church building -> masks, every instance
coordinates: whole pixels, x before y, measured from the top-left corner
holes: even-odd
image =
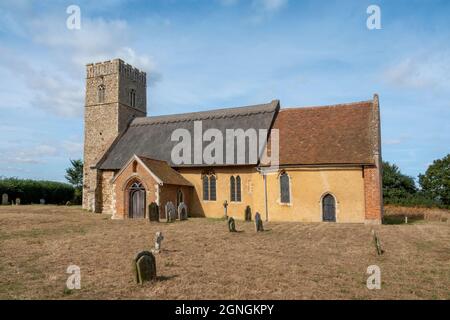
[[[168,210],[173,207],[181,219],[180,208],[188,217],[223,217],[226,208],[227,215],[244,220],[246,210],[251,210],[252,216],[258,211],[265,221],[329,222],[344,223],[381,223],[383,212],[382,199],[380,121],[379,99],[375,93],[372,100],[317,107],[280,107],[280,101],[276,100],[250,106],[159,116],[147,115],[146,74],[119,59],[87,65],[85,109],[83,208],[98,213],[111,214],[113,219],[147,219],[164,222],[169,219]],[[212,162],[204,156],[214,143],[222,143],[223,149],[216,148],[212,154],[217,157],[223,153],[223,157],[234,161]],[[266,163],[263,156],[277,154],[276,165]],[[191,140],[183,141],[178,133],[186,134]],[[180,157],[193,160],[184,162],[174,161]],[[244,133],[244,139],[229,133]],[[253,148],[252,140],[257,141],[258,149]],[[182,141],[185,147],[179,151]]]

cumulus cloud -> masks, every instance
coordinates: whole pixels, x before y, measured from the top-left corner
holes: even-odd
[[[254,0],[250,2],[251,6],[256,13],[251,17],[251,20],[256,21],[260,21],[274,13],[278,11],[284,7],[288,4],[288,0]],[[218,0],[221,5],[226,6],[232,6],[243,2],[239,0]]]
[[[34,146],[18,145],[17,147],[3,148],[0,151],[0,163],[9,163],[34,164],[42,164],[53,158],[63,158],[65,159],[70,158],[74,159],[82,157],[83,144],[79,141],[65,140],[54,144],[44,143],[39,143]]]
[[[55,115],[72,117],[73,116],[81,116],[83,108],[83,89],[81,83],[74,80],[64,72],[58,72],[47,69],[40,69],[23,58],[16,55],[10,51],[0,49],[0,52],[3,57],[2,67],[8,70],[17,77],[21,77],[28,88],[32,106],[43,110],[50,111]]]
[[[17,149],[3,150],[0,158],[0,162],[9,163],[35,164],[44,163],[46,158],[50,157],[54,157],[58,155],[58,149],[54,146],[43,144],[33,147],[29,148]]]
[[[446,90],[450,89],[450,58],[449,53],[433,53],[429,54],[424,54],[412,57],[407,57],[386,69],[384,73],[384,79],[389,83],[400,87],[416,89]]]
[[[225,6],[230,6],[234,5],[238,3],[238,0],[219,0],[220,3]]]
[[[279,10],[285,6],[288,2],[288,0],[254,0],[253,3],[254,6],[260,8],[265,11],[270,12],[274,12]]]
[[[83,143],[78,141],[74,141],[66,140],[62,142],[62,147],[67,154],[70,158],[77,158],[81,157],[83,150]]]
[[[24,34],[43,50],[47,59],[32,64],[27,61],[37,61],[35,57],[29,58],[27,52],[15,52],[4,48],[0,48],[1,59],[0,66],[8,70],[13,74],[22,78],[28,89],[27,95],[32,106],[59,116],[70,117],[81,117],[84,104],[84,68],[87,63],[109,60],[115,58],[120,58],[140,69],[147,72],[149,86],[162,79],[161,74],[157,72],[153,57],[138,53],[133,47],[133,33],[126,21],[118,19],[114,20],[106,20],[102,18],[91,19],[82,15],[82,26],[80,30],[69,30],[65,24],[66,15],[60,15],[35,18],[26,17],[12,17],[10,12],[4,11],[0,16],[6,16],[19,21],[25,21],[21,29],[14,27],[16,34]]]

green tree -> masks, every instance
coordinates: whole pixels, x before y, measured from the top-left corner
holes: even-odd
[[[402,173],[397,165],[387,162],[383,162],[383,196],[386,203],[394,203],[401,199],[409,198],[417,193],[417,189],[413,178]]]
[[[424,175],[420,174],[419,177],[419,183],[424,193],[425,194],[432,199],[437,201],[445,205],[450,205],[450,154],[441,159],[435,160],[428,168]]]
[[[80,158],[79,160],[70,160],[71,164],[71,167],[67,168],[65,177],[68,182],[74,186],[75,190],[74,202],[80,205],[82,197],[83,174],[83,162]]]

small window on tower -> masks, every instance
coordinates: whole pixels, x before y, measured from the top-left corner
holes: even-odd
[[[135,107],[136,103],[136,91],[133,89],[131,89],[130,94],[129,101],[130,99],[130,106]]]
[[[104,85],[100,85],[99,87],[98,85],[98,103],[103,103],[105,100],[105,87]]]

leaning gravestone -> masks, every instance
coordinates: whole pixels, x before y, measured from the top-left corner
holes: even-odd
[[[383,249],[382,251],[381,242],[378,236],[375,231],[376,230],[372,230],[372,233],[375,246],[377,254],[380,255],[381,255],[385,252],[384,251]]]
[[[180,220],[187,220],[187,207],[185,203],[183,202],[181,202],[178,207],[178,216]]]
[[[234,218],[230,217],[228,220],[228,226],[229,232],[236,232],[235,222]]]
[[[149,206],[149,220],[152,221],[159,221],[159,209],[158,205],[154,202],[152,202]]]
[[[2,195],[2,205],[7,205],[8,203],[8,193],[7,195],[6,193]]]
[[[20,205],[21,203],[21,199],[20,198],[16,198],[16,202],[15,203],[16,205]]]
[[[264,231],[263,225],[260,214],[258,213],[260,212],[256,212],[255,217],[255,226],[256,232],[260,232]]]
[[[147,281],[150,281],[156,279],[156,263],[154,255],[148,251],[145,251],[138,253],[133,262],[133,271],[136,283],[142,284]]]
[[[245,221],[251,221],[251,210],[250,206],[247,206],[245,210]]]
[[[156,232],[155,237],[155,242],[154,249],[151,251],[158,254],[161,250],[161,244],[164,237],[162,234],[162,232]]]
[[[175,206],[171,201],[170,201],[166,203],[165,208],[166,218],[167,222],[171,222],[175,220],[176,220],[176,218],[177,214]]]

